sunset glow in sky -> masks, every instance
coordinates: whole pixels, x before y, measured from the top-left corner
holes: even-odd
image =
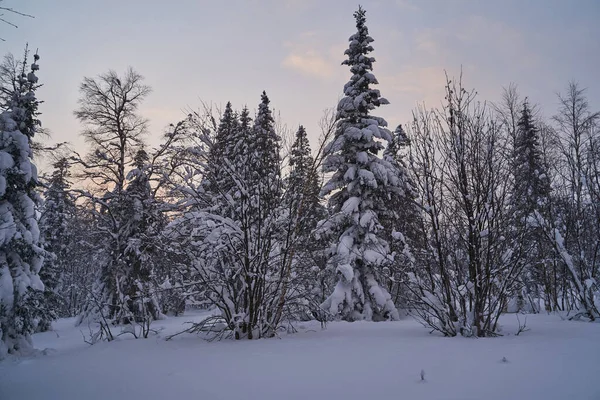
[[[151,120],[150,144],[156,143],[165,126],[182,118],[186,108],[197,109],[202,101],[221,106],[230,100],[237,109],[246,104],[253,110],[259,103],[261,90],[266,90],[274,107],[291,128],[303,123],[314,140],[318,135],[318,121],[324,109],[335,105],[350,74],[347,67],[340,65],[348,38],[355,30],[352,14],[359,4],[355,1],[335,0],[179,0],[170,2],[151,0],[5,0],[1,5],[34,15],[35,19],[10,16],[19,29],[2,24],[0,50],[20,55],[26,42],[41,55],[39,77],[44,86],[39,92],[39,98],[44,100],[42,122],[51,132],[53,141],[71,141],[76,148],[83,150],[84,143],[78,136],[81,127],[71,112],[77,107],[78,86],[84,76],[95,76],[112,68],[121,73],[130,65],[141,73],[153,90],[140,111]],[[456,76],[463,67],[466,88],[475,88],[484,100],[498,101],[503,86],[516,82],[523,96],[540,105],[544,114],[550,117],[556,110],[556,92],[563,91],[571,79],[586,87],[592,109],[600,108],[600,2],[596,0],[513,0],[491,1],[451,0],[364,0],[360,2],[367,11],[367,24],[374,39],[374,72],[380,83],[381,93],[392,103],[378,111],[392,126],[408,121],[415,104],[424,102],[429,106],[437,106],[443,98],[444,69]]]

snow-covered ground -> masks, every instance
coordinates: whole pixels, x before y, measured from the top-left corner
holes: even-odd
[[[203,315],[196,314],[157,322],[154,327],[164,328],[160,335],[144,340],[120,340],[88,346],[83,341],[81,331],[73,326],[74,319],[56,321],[53,332],[34,335],[36,347],[54,349],[32,358],[6,360],[0,364],[0,400],[71,399],[100,400],[113,399],[204,399],[208,400],[231,399],[291,399],[362,399],[461,399],[510,400],[519,399],[600,400],[600,324],[562,321],[558,316],[530,315],[527,321],[530,331],[514,336],[517,324],[515,315],[503,316],[505,337],[485,339],[448,338],[432,335],[412,319],[383,323],[330,323],[324,332],[314,323],[299,324],[299,333],[266,340],[206,342],[195,335],[185,334],[166,342],[164,337],[183,328],[184,321],[201,319]],[[423,369],[426,380],[420,380]]]

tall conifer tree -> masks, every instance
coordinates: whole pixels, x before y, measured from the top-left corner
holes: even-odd
[[[69,161],[64,157],[54,162],[54,170],[48,181],[48,186],[44,194],[44,204],[40,223],[40,227],[44,241],[44,248],[50,253],[46,259],[40,275],[45,287],[44,293],[45,301],[40,322],[37,330],[44,331],[50,329],[50,322],[58,316],[69,316],[67,310],[63,307],[64,303],[62,296],[63,275],[69,267],[70,260],[69,255],[74,239],[71,224],[76,212],[75,205],[68,192],[69,188],[68,178],[69,174]]]
[[[521,279],[523,286],[523,290],[517,297],[517,303],[516,308],[520,311],[528,307],[531,311],[537,311],[533,299],[542,297],[539,283],[545,283],[547,291],[550,287],[547,264],[553,263],[549,260],[552,251],[537,222],[532,224],[538,217],[547,218],[550,192],[550,180],[544,164],[541,149],[539,130],[534,120],[531,108],[526,98],[523,104],[521,115],[517,124],[514,153],[514,170],[515,184],[513,196],[513,203],[516,228],[525,232],[524,241],[526,264]],[[545,307],[550,308],[548,300]]]
[[[45,253],[41,246],[36,208],[41,201],[37,193],[38,181],[36,168],[32,161],[31,143],[41,124],[38,115],[39,102],[34,93],[39,86],[37,75],[39,55],[35,54],[29,73],[27,69],[27,51],[21,72],[16,78],[7,109],[0,116],[0,204],[0,360],[10,353],[23,353],[32,349],[30,334],[34,331],[37,309],[40,305],[36,293],[44,288],[39,276]]]
[[[399,191],[399,182],[392,166],[377,155],[384,147],[384,143],[392,140],[391,132],[386,128],[387,122],[382,118],[371,115],[371,111],[388,102],[373,85],[378,83],[372,71],[375,59],[367,55],[373,50],[371,38],[366,25],[365,10],[361,6],[355,14],[357,32],[349,38],[350,46],[345,52],[348,58],[342,63],[349,66],[352,76],[344,88],[344,95],[337,107],[337,127],[335,137],[326,149],[326,156],[323,167],[325,172],[333,175],[320,191],[324,195],[329,195],[329,206],[333,214],[321,228],[332,234],[335,239],[329,261],[340,277],[334,291],[324,303],[323,308],[348,320],[397,318],[398,314],[389,293],[378,280],[379,271],[389,258],[389,245],[382,237],[382,227],[378,216],[386,213],[389,193]]]

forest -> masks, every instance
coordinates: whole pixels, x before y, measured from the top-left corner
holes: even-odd
[[[244,340],[276,337],[301,321],[317,321],[322,327],[333,321],[396,321],[411,316],[429,331],[446,337],[502,337],[499,320],[503,314],[559,313],[569,320],[592,322],[600,319],[600,113],[589,102],[585,86],[568,81],[556,97],[557,110],[542,110],[513,84],[504,87],[501,102],[487,101],[463,83],[463,75],[447,76],[440,107],[416,106],[409,121],[393,128],[377,112],[389,103],[377,87],[373,40],[369,33],[364,7],[354,12],[356,30],[350,37],[339,69],[349,77],[336,107],[323,111],[318,142],[311,144],[306,128],[285,129],[266,92],[257,93],[252,107],[230,104],[220,107],[205,103],[168,127],[157,147],[147,145],[148,121],[138,111],[152,90],[141,73],[131,67],[122,73],[111,70],[81,80],[76,116],[87,150],[76,151],[55,134],[52,146],[44,139],[39,104],[54,101],[36,96],[43,82],[44,52],[26,49],[22,56],[5,55],[0,73],[0,359],[33,352],[32,334],[51,330],[54,320],[74,317],[86,343],[110,342],[125,334],[140,340],[156,335],[155,322],[194,310],[213,310],[211,315],[177,331],[200,334],[212,340]],[[36,170],[38,157],[52,160],[48,170]],[[529,329],[519,321],[519,332]]]

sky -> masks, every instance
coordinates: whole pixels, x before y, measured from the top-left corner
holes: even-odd
[[[4,0],[0,4],[33,15],[34,19],[5,14],[19,29],[0,24],[0,52],[21,55],[26,42],[41,55],[39,77],[42,84],[37,96],[43,101],[41,121],[55,142],[69,141],[78,151],[85,151],[85,144],[79,136],[82,127],[73,115],[79,96],[78,87],[84,77],[93,77],[112,69],[122,74],[129,65],[143,75],[153,91],[139,111],[150,120],[148,143],[155,146],[167,126],[182,119],[189,109],[199,109],[202,102],[221,107],[229,100],[236,109],[246,105],[253,111],[257,108],[261,92],[265,89],[282,121],[293,131],[300,123],[306,127],[314,146],[319,135],[318,123],[324,109],[335,106],[350,75],[348,68],[341,65],[349,36],[355,32],[355,22],[352,15],[358,5],[357,1],[335,0],[178,0],[169,2],[153,0]],[[545,116],[551,116],[557,108],[557,93],[565,90],[569,81],[574,80],[587,87],[590,106],[600,109],[600,0],[364,0],[360,3],[367,11],[367,25],[374,40],[374,71],[382,94],[392,104],[380,107],[374,114],[386,118],[391,128],[410,121],[412,111],[418,103],[431,107],[442,105],[445,74],[456,77],[462,69],[465,88],[478,90],[480,100],[495,101],[500,99],[503,87],[516,82],[520,94],[539,106]]]

